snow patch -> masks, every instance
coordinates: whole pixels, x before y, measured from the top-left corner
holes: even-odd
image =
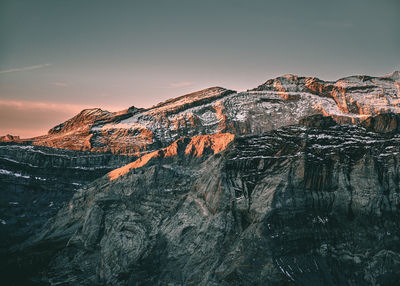
[[[23,178],[28,179],[31,177],[29,176],[23,175],[19,173],[15,173],[7,170],[1,169],[0,170],[0,174],[12,176],[19,177]]]

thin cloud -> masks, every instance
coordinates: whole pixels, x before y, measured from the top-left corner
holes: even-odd
[[[4,70],[0,70],[0,74],[10,73],[17,72],[27,71],[40,69],[51,66],[51,64],[40,64],[42,65],[25,66],[27,67],[16,68]]]
[[[48,110],[58,111],[71,112],[78,112],[83,109],[88,108],[90,108],[88,106],[80,105],[69,104],[59,103],[44,102],[28,101],[3,100],[2,100],[0,100],[0,107],[6,107],[13,108],[19,110],[29,110],[33,109]]]
[[[22,101],[16,100],[0,100],[0,107],[7,107],[22,111],[27,110],[34,110],[32,109],[41,110],[48,110],[64,112],[68,112],[77,113],[84,109],[93,108],[97,106],[82,105],[51,102],[30,101],[20,100]],[[118,111],[123,109],[123,107],[117,106],[103,106],[101,107],[103,110],[114,111]]]
[[[60,87],[64,87],[68,86],[68,84],[64,82],[50,82],[49,85]]]
[[[193,83],[191,82],[184,81],[186,82],[178,82],[172,83],[168,86],[171,88],[176,88],[187,87],[193,85]]]
[[[58,103],[56,102],[46,102],[23,100],[6,100],[0,99],[0,136],[7,134],[19,135],[23,138],[27,138],[46,134],[49,129],[69,119],[78,114],[81,110],[95,107],[86,105]],[[115,106],[103,106],[102,109],[109,110],[122,110],[122,108]]]

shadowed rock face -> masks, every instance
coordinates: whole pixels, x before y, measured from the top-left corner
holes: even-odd
[[[379,285],[389,285],[400,278],[400,230],[399,226],[400,200],[399,135],[384,135],[367,131],[362,127],[336,125],[327,128],[294,126],[276,130],[260,135],[237,137],[222,153],[202,158],[182,153],[159,160],[151,160],[140,168],[133,169],[112,181],[106,176],[77,191],[70,203],[63,208],[40,236],[31,240],[23,250],[25,256],[35,262],[34,253],[45,246],[49,265],[36,279],[67,285]]]
[[[398,114],[388,113],[390,114],[382,114],[372,117],[367,118],[366,120],[361,123],[364,127],[371,131],[381,133],[396,133],[400,131],[400,115]]]
[[[0,268],[3,283],[9,285],[6,277],[11,274],[15,285],[24,285],[28,282],[15,280],[16,277],[24,278],[15,266],[9,268],[6,261],[12,257],[12,248],[40,232],[47,220],[54,216],[63,204],[71,199],[76,190],[120,166],[130,162],[131,158],[109,154],[99,154],[56,149],[26,145],[18,145],[14,143],[0,143]]]

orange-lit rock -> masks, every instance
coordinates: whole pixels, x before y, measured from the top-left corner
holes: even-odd
[[[191,141],[186,148],[185,153],[187,155],[191,155],[194,157],[199,157],[203,155],[205,151],[211,150],[215,154],[220,152],[224,150],[230,142],[234,139],[234,135],[229,133],[220,133],[222,134],[204,135],[194,136]]]
[[[220,100],[214,106],[214,108],[216,112],[216,117],[217,117],[219,121],[218,126],[218,131],[221,132],[225,131],[227,127],[227,117],[224,113],[225,108]]]
[[[84,142],[83,149],[83,151],[90,151],[92,148],[90,140],[92,138],[93,134],[89,134],[91,135],[88,135]]]
[[[14,142],[18,143],[22,141],[21,140],[19,136],[15,136],[8,134],[4,136],[0,136],[0,142]]]
[[[113,118],[114,114],[110,112],[102,110],[99,108],[95,108],[93,109],[88,109],[82,110],[79,114],[63,123],[58,125],[53,128],[49,130],[49,134],[63,133],[74,130],[78,128],[88,128],[95,122],[101,120],[109,120]]]
[[[160,151],[155,151],[141,157],[135,161],[120,168],[116,169],[112,171],[108,174],[110,179],[110,180],[114,180],[123,175],[128,173],[131,169],[135,169],[141,167],[145,165],[152,159],[160,156]]]
[[[322,81],[314,77],[309,77],[305,79],[305,85],[312,93],[317,94],[323,96],[329,96],[329,94],[332,90],[332,85],[328,83],[329,84],[324,84]]]
[[[184,155],[194,157],[201,157],[206,152],[211,152],[212,154],[216,154],[224,150],[234,138],[234,135],[229,133],[219,133],[221,134],[204,135],[196,136],[190,139],[180,138],[167,147],[144,155],[135,161],[120,168],[113,170],[108,174],[110,181],[114,180],[123,175],[127,174],[130,170],[139,168],[144,166],[151,160],[157,158],[165,158],[177,156],[181,153],[180,150],[184,150]]]
[[[184,145],[185,140],[184,138],[180,138],[167,147],[161,150],[163,150],[164,157],[170,157],[177,156],[178,154],[179,148],[183,143]]]
[[[347,104],[345,94],[346,96],[345,89],[339,86],[337,87],[336,87],[331,91],[331,95],[337,104],[337,105],[343,112],[348,113],[349,113],[349,110]]]

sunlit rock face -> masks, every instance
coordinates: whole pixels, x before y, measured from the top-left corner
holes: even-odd
[[[8,134],[4,136],[0,136],[0,142],[20,142],[21,140],[19,136],[15,136]]]
[[[317,114],[329,115],[336,121],[343,124],[356,124],[373,115],[384,113],[400,113],[400,108],[398,71],[383,77],[355,76],[346,77],[333,82],[324,81],[317,78],[288,75],[269,80],[256,88],[243,92],[237,92],[219,87],[210,88],[169,100],[147,109],[133,108],[112,113],[98,109],[85,110],[73,118],[51,129],[47,135],[31,139],[32,143],[36,145],[99,152],[108,152],[136,156],[165,147],[181,137],[227,132],[238,135],[249,134],[258,134],[281,127],[298,123],[301,118]]]
[[[225,118],[220,109],[218,112],[218,107],[212,107],[213,102],[233,92],[219,87],[214,87],[166,101],[148,109],[130,108],[121,112],[111,113],[97,109],[83,111],[78,115],[70,120],[50,130],[48,135],[32,139],[32,144],[77,150],[88,150],[96,152],[110,152],[116,154],[123,154],[137,157],[144,153],[150,152],[167,146],[181,137],[215,133],[214,126],[203,125],[200,118],[190,111],[194,109],[200,109],[205,106],[211,110],[210,117],[212,125],[218,125],[218,120]]]
[[[34,262],[35,247],[46,245],[49,257],[48,266],[38,279],[69,285],[313,285],[389,285],[400,278],[400,229],[398,224],[400,211],[400,169],[398,164],[400,157],[400,135],[370,132],[363,127],[315,124],[319,117],[313,117],[314,127],[300,125],[288,127],[258,135],[236,137],[219,152],[200,157],[184,151],[190,139],[174,142],[170,156],[154,158],[111,179],[109,174],[77,191],[72,200],[64,206],[40,236],[31,240],[25,255]]]
[[[185,138],[177,139],[174,143],[167,147],[144,155],[133,162],[122,167],[114,170],[108,174],[111,181],[114,180],[125,174],[129,173],[130,170],[139,168],[144,166],[152,160],[159,159],[164,159],[170,157],[181,156],[184,154],[190,157],[203,158],[211,154],[216,154],[224,150],[234,138],[234,135],[229,133],[219,133],[221,134],[203,135],[198,135],[191,138],[192,139]]]

